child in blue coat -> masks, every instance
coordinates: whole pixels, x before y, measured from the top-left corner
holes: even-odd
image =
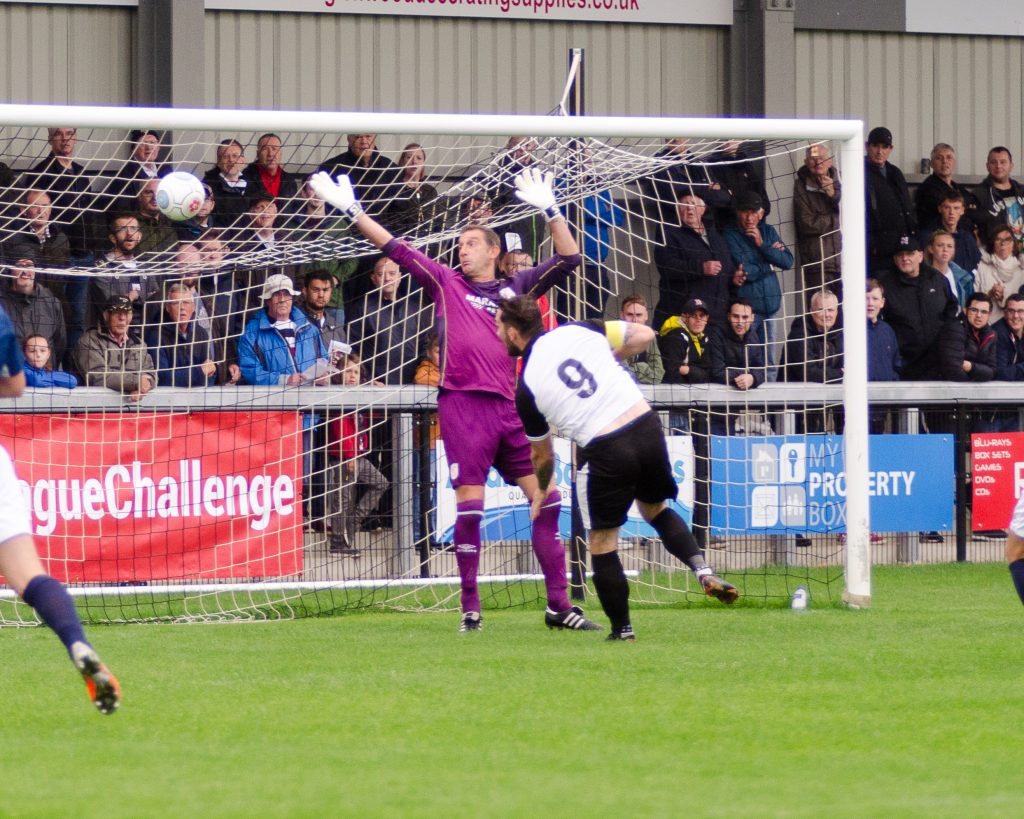
[[[70,389],[77,386],[78,382],[75,376],[66,372],[52,370],[50,345],[47,339],[40,335],[33,335],[26,338],[23,347],[25,362],[24,370],[26,379],[26,385],[30,387],[49,388],[57,387]]]

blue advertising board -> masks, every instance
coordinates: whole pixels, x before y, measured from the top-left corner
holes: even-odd
[[[481,528],[482,541],[528,540],[531,532],[530,504],[518,486],[507,482],[491,467],[485,486],[485,508]],[[666,441],[673,476],[678,486],[678,497],[670,504],[688,524],[693,522],[694,458],[692,440],[689,435],[667,436]],[[453,540],[456,515],[456,497],[443,442],[438,440],[435,473],[438,488],[435,538],[438,542],[447,543]],[[559,519],[559,538],[568,539],[572,537],[572,471],[571,444],[567,439],[555,437],[553,441],[556,463],[552,478],[552,487],[561,491],[562,503]],[[656,537],[655,529],[645,523],[635,503],[629,509],[627,520],[620,530],[620,537]]]
[[[798,436],[738,437],[711,436],[711,529],[713,533],[775,534],[846,531],[845,508],[846,483],[841,436],[811,434]],[[869,435],[869,485],[871,529],[876,532],[952,530],[955,494],[953,438],[946,435]]]

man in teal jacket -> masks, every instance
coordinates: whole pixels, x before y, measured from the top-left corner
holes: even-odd
[[[737,197],[734,206],[737,221],[725,228],[724,234],[737,269],[734,281],[737,285],[737,296],[750,302],[754,312],[754,330],[760,329],[766,344],[766,363],[770,378],[774,371],[775,358],[774,347],[778,334],[776,324],[772,319],[781,307],[782,290],[776,269],[785,270],[791,268],[794,262],[793,254],[782,241],[776,229],[764,221],[765,209],[760,195],[755,192],[746,192]]]

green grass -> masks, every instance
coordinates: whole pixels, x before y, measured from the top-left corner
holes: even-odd
[[[368,613],[290,622],[199,626],[123,626],[91,629],[91,635],[126,689],[123,709],[109,719],[93,713],[52,635],[42,629],[0,630],[0,650],[7,666],[0,683],[4,715],[0,733],[0,815],[49,817],[501,816],[950,816],[1018,814],[1023,786],[1020,686],[1022,610],[1004,566],[949,566],[876,569],[873,609],[854,612],[828,606],[798,614],[782,608],[702,606],[636,608],[637,644],[607,644],[600,635],[552,633],[540,626],[539,610],[486,611],[483,633],[459,636],[455,614]]]

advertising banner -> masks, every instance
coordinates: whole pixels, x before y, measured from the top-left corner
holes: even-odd
[[[489,472],[485,492],[485,508],[481,534],[483,542],[505,540],[529,540],[531,535],[528,500],[516,484],[507,484],[493,468]],[[688,436],[670,436],[666,439],[670,461],[679,492],[673,507],[688,523],[692,523],[694,490],[692,439]],[[452,542],[456,515],[455,491],[451,482],[443,441],[437,441],[436,484],[438,488],[436,539],[440,542]],[[556,460],[552,483],[561,493],[562,505],[559,521],[559,536],[564,539],[572,538],[571,507],[572,473],[571,466],[571,444],[567,439],[555,437],[553,441]],[[654,530],[643,521],[635,502],[630,509],[627,523],[621,528],[620,537],[656,537]]]
[[[651,23],[728,26],[732,24],[733,9],[731,0],[289,0],[207,0],[205,7],[210,10],[307,12],[324,13],[433,16],[455,19],[470,17],[512,20],[566,20],[615,23]]]
[[[301,460],[302,456],[301,416],[293,412],[212,413],[93,416],[0,415],[0,442],[13,458],[21,487],[32,511],[32,532],[49,571],[61,581],[134,582],[156,580],[268,577],[291,575],[302,570]]]
[[[972,435],[971,460],[972,488],[972,531],[1007,529],[1016,501],[1024,491],[1024,433],[984,433]]]
[[[714,533],[779,534],[846,531],[846,485],[841,436],[814,435],[758,438],[711,436],[711,528]],[[951,435],[872,435],[869,439],[869,486],[871,529],[876,532],[950,531],[953,525],[954,497],[954,445]]]

